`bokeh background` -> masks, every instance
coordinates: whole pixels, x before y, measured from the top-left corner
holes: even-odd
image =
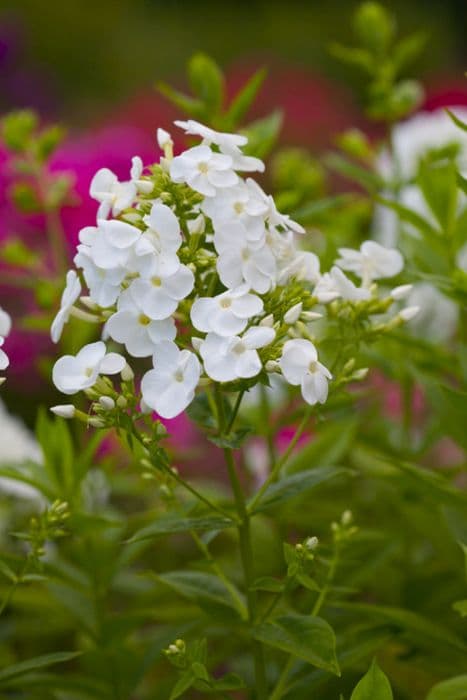
[[[153,86],[157,79],[183,86],[185,61],[196,51],[201,50],[213,56],[226,71],[232,86],[259,65],[269,66],[269,78],[264,90],[263,109],[275,102],[283,105],[289,114],[284,136],[300,141],[308,129],[308,140],[316,134],[307,122],[315,120],[329,131],[352,105],[352,93],[358,94],[359,79],[353,71],[343,68],[327,51],[331,40],[350,41],[350,19],[357,2],[342,0],[315,1],[233,0],[191,2],[187,0],[66,0],[50,0],[46,4],[32,0],[2,0],[0,4],[0,104],[2,111],[21,106],[36,106],[46,117],[64,119],[71,127],[82,128],[107,120],[127,120],[154,131],[158,103],[162,122],[172,115],[155,96]],[[424,81],[430,91],[461,89],[466,60],[467,3],[463,0],[398,0],[384,3],[396,14],[402,35],[423,28],[430,34],[427,47],[414,70]],[[303,122],[299,131],[288,128],[294,119]]]

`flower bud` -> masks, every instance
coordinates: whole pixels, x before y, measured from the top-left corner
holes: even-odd
[[[345,510],[342,515],[341,517],[341,521],[344,526],[346,526],[350,525],[353,519],[353,515],[351,511],[349,510]]]
[[[265,370],[270,373],[279,372],[280,370],[280,366],[279,362],[272,360],[270,360],[266,362],[265,366]]]
[[[187,222],[187,225],[191,235],[195,235],[202,234],[205,229],[205,217],[201,214],[194,219]]]
[[[98,401],[98,402],[103,409],[107,411],[113,410],[115,407],[115,402],[111,397],[107,396],[101,396]]]
[[[303,311],[301,315],[301,319],[306,322],[308,322],[322,318],[323,314],[322,314],[318,312],[307,311]]]
[[[128,382],[133,380],[134,378],[134,373],[130,366],[127,363],[121,372],[121,377],[124,382]]]
[[[269,315],[262,319],[259,324],[260,326],[269,327],[273,327],[274,323],[274,317],[271,313]]]
[[[173,141],[169,132],[161,128],[157,128],[157,142],[160,148],[164,151],[167,145],[173,145]]]
[[[312,551],[316,549],[319,543],[319,539],[315,536],[313,536],[306,539],[305,543],[305,547],[310,551]]]
[[[400,285],[391,290],[390,297],[395,300],[400,300],[406,298],[413,288],[413,284],[407,284],[405,285]]]
[[[96,310],[99,308],[97,304],[92,300],[90,296],[81,296],[80,299],[81,303],[86,306],[90,309],[92,310]]]
[[[192,337],[191,342],[192,340],[192,345],[195,351],[199,351],[203,341],[201,338],[197,337]]]
[[[404,322],[407,322],[414,318],[419,312],[421,307],[417,306],[410,306],[403,309],[400,311],[399,316]]]
[[[102,428],[105,427],[105,422],[99,418],[97,417],[90,417],[88,420],[88,425],[92,427],[98,428]]]
[[[57,405],[50,408],[51,412],[60,417],[67,419],[72,419],[75,415],[76,410],[74,405],[70,404],[64,405]]]
[[[128,403],[126,398],[124,396],[120,395],[117,399],[116,404],[118,407],[118,408],[122,409],[126,408]]]
[[[287,324],[294,324],[299,319],[302,312],[303,306],[302,301],[293,306],[285,313],[284,318],[284,322]]]

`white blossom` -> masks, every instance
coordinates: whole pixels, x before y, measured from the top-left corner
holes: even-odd
[[[124,344],[129,354],[135,357],[145,357],[153,355],[155,344],[163,340],[174,340],[176,336],[176,328],[173,319],[169,318],[170,314],[162,320],[156,320],[146,315],[143,297],[135,288],[135,282],[121,294],[118,303],[118,311],[108,319],[105,328],[105,332],[116,341]]]
[[[214,244],[219,255],[217,263],[217,268],[220,278],[224,285],[230,288],[238,286],[244,281],[255,291],[261,294],[267,292],[274,284],[276,273],[276,264],[274,256],[269,246],[261,241],[250,241],[246,228],[240,222],[231,222],[224,225],[220,231],[216,231],[214,238]]]
[[[141,301],[141,307],[143,312],[152,319],[157,320],[165,319],[175,312],[180,301],[190,294],[193,288],[194,282],[194,277],[192,272],[187,266],[180,264],[174,273],[168,274],[159,269],[158,273],[147,279],[140,278],[131,283],[131,287],[134,298],[138,297]]]
[[[313,291],[313,295],[317,298],[319,302],[325,304],[338,298],[348,301],[359,301],[368,300],[372,294],[367,288],[357,287],[337,266],[333,266],[328,274],[326,273],[321,276]]]
[[[344,270],[352,272],[361,278],[364,286],[368,285],[375,279],[395,276],[403,269],[403,258],[399,251],[393,248],[386,248],[378,243],[373,241],[365,241],[358,251],[353,249],[345,248],[339,248],[339,253],[341,256],[335,263]]]
[[[136,187],[137,191],[141,192],[145,194],[149,194],[153,188],[153,184],[150,180],[146,179],[142,179],[144,168],[142,160],[139,156],[134,156],[132,159],[132,166],[130,171],[131,181]]]
[[[215,196],[218,188],[230,187],[238,182],[238,177],[232,169],[233,162],[230,156],[213,152],[207,145],[200,145],[186,151],[172,160],[170,166],[170,175],[174,182],[185,182],[194,190],[206,196]]]
[[[0,336],[0,370],[2,370],[6,369],[9,365],[10,364],[8,356],[2,348],[2,347],[4,343],[4,338]]]
[[[173,147],[173,141],[170,133],[165,130],[158,127],[156,135],[158,145],[163,151],[168,146]]]
[[[253,327],[245,332],[243,336],[224,337],[213,333],[209,333],[199,349],[203,360],[206,373],[215,381],[226,382],[241,378],[248,378],[256,376],[261,370],[262,366],[257,350],[271,343],[275,337],[275,330],[265,327]]]
[[[259,197],[256,191],[248,184],[241,181],[236,185],[219,191],[216,197],[206,198],[202,205],[203,212],[212,219],[215,231],[225,224],[234,221],[238,221],[243,224],[252,240],[258,240],[264,236],[265,230],[264,216],[269,209],[263,199]]]
[[[84,389],[92,387],[100,374],[115,374],[120,372],[125,365],[125,359],[117,353],[106,353],[105,342],[99,341],[84,346],[75,356],[69,355],[63,356],[55,363],[52,376],[54,384],[62,393],[70,395]]]
[[[318,361],[318,356],[315,346],[310,341],[303,339],[295,339],[285,342],[280,362],[281,370],[286,381],[292,385],[301,387],[302,396],[306,402],[312,405],[325,402],[328,394],[328,380],[332,379],[332,375],[326,367]]]
[[[195,354],[187,350],[180,350],[174,342],[164,341],[157,345],[153,358],[154,369],[148,371],[143,377],[141,386],[144,403],[164,418],[169,419],[179,415],[192,401],[196,387],[198,383],[201,371],[200,363]]]
[[[137,190],[135,183],[130,181],[124,182],[120,182],[115,174],[109,168],[101,168],[94,176],[91,182],[90,189],[90,196],[100,203],[97,214],[97,219],[106,219],[111,211],[114,216],[119,215],[123,210],[131,206],[135,198]]]
[[[191,319],[196,329],[205,332],[213,332],[222,336],[231,336],[242,332],[245,328],[249,319],[259,314],[263,309],[263,301],[257,296],[250,293],[248,285],[244,284],[213,297],[200,297],[194,303],[191,310]]]
[[[62,335],[64,325],[68,322],[72,308],[79,297],[81,292],[81,284],[79,278],[74,270],[68,270],[66,277],[66,285],[61,298],[61,304],[59,312],[56,315],[51,327],[51,337],[53,342],[57,343]]]
[[[141,231],[136,227],[128,223],[117,220],[98,220],[98,227],[87,227],[81,230],[79,236],[81,243],[89,247],[89,254],[96,266],[100,267],[101,269],[108,270],[127,266],[130,259],[134,252],[134,248],[141,235]]]

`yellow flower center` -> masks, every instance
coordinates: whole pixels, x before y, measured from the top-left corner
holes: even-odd
[[[203,174],[207,174],[209,169],[208,166],[208,164],[204,162],[200,162],[198,165],[198,170]]]
[[[151,319],[144,314],[140,314],[138,321],[141,325],[146,326],[150,324],[151,323]]]

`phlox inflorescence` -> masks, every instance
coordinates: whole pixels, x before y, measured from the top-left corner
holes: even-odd
[[[101,376],[121,373],[124,382],[131,382],[143,412],[154,411],[166,419],[182,413],[192,401],[199,386],[214,383],[227,384],[227,388],[238,391],[267,381],[267,373],[279,373],[290,386],[300,386],[303,398],[310,405],[326,402],[332,372],[318,360],[319,339],[311,334],[310,325],[336,304],[365,305],[366,316],[384,313],[399,297],[379,298],[376,279],[397,276],[404,266],[400,252],[367,240],[359,250],[343,249],[329,272],[320,273],[320,259],[312,252],[299,247],[306,230],[278,210],[272,197],[266,194],[256,181],[241,174],[265,171],[263,162],[241,151],[248,141],[244,135],[219,133],[194,121],[176,122],[188,135],[200,138],[202,142],[173,157],[173,142],[169,132],[158,130],[158,143],[165,152],[160,162],[145,169],[139,157],[133,158],[129,181],[121,183],[108,168],[96,173],[90,187],[91,196],[99,202],[96,224],[82,229],[74,261],[76,269],[68,272],[60,309],[52,325],[52,339],[57,342],[71,314],[102,325],[102,339],[83,347],[76,356],[68,355],[57,360],[52,376],[56,387],[69,396],[83,390],[93,399],[109,392],[110,380]],[[140,395],[135,388],[131,358],[138,358],[144,367],[140,381]],[[77,414],[71,405],[55,407],[55,412],[67,418]],[[396,324],[404,320],[401,311],[392,319]],[[114,399],[98,405],[115,407]],[[120,353],[112,352],[116,343],[123,347]],[[127,409],[125,401],[116,404]]]

